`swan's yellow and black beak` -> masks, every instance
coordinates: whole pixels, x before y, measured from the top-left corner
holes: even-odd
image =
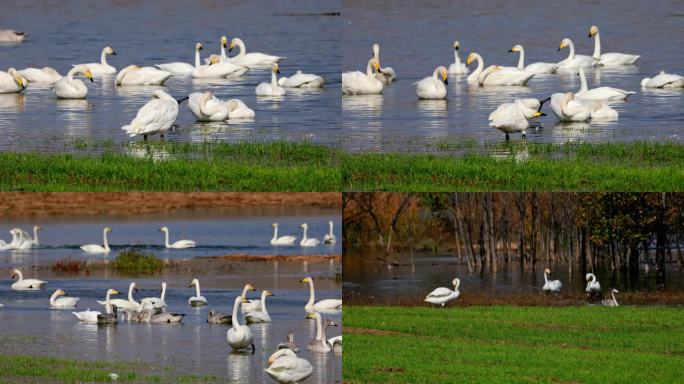
[[[249,303],[249,299],[248,301],[247,299],[243,297],[242,299],[242,303]]]
[[[235,48],[235,44],[231,41],[228,51],[229,52],[233,52],[231,51]]]
[[[94,82],[93,76],[91,71],[87,71],[85,75],[89,79],[93,84]]]
[[[473,58],[472,53],[470,56],[469,54],[466,60],[466,66],[468,66],[473,62]]]
[[[533,119],[535,117],[546,116],[546,114],[541,112],[536,112],[532,115]]]
[[[116,51],[112,50],[111,55],[117,55]]]
[[[116,290],[112,290],[114,291],[110,294],[114,295],[118,295],[120,293]]]

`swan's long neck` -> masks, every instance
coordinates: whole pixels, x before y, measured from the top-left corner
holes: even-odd
[[[16,273],[18,275],[18,279],[17,282],[22,281],[23,279],[23,275],[21,271],[17,270]]]
[[[241,39],[237,39],[236,43],[240,49],[240,51],[237,57],[241,57],[245,56],[246,52],[246,47],[244,43]]]
[[[266,304],[266,296],[265,292],[262,292],[261,298],[261,302],[262,312],[267,313]]]
[[[244,298],[245,298],[247,293],[249,289],[248,286],[245,286],[243,289],[241,297]]]
[[[525,55],[524,48],[521,47],[519,51],[520,54],[517,68],[520,70],[524,70]]]
[[[460,279],[458,280],[456,280],[456,284],[454,290],[456,292],[458,291],[460,284]]]
[[[575,51],[574,44],[571,40],[569,44],[569,49],[568,60],[573,61],[575,57]]]
[[[309,284],[310,292],[310,296],[307,306],[313,306],[315,301],[314,285],[313,281],[310,281]]]
[[[440,69],[438,66],[433,72],[433,76],[432,74],[433,79],[438,80],[439,80],[439,73]]]
[[[473,73],[476,77],[480,77],[478,76],[482,73],[484,66],[484,62],[482,57],[478,54],[477,54],[474,56],[478,63],[476,70]]]
[[[106,58],[107,57],[106,48],[101,52],[101,64],[105,66],[109,66],[108,65]]]
[[[199,50],[196,49],[195,58],[195,67],[197,68],[201,66],[200,54]]]
[[[201,296],[200,285],[198,280],[195,285],[196,291],[196,297],[199,298]]]
[[[454,49],[454,58],[456,66],[459,67],[461,66],[461,62],[459,54],[459,50],[458,49]]]
[[[278,236],[278,227],[276,226],[274,226],[274,232],[273,239],[271,240],[276,240]]]
[[[584,71],[581,67],[578,70],[581,84],[579,92],[584,92],[588,90],[588,87],[587,82]]]
[[[33,241],[36,245],[37,244],[39,243],[38,232],[38,228],[35,226],[34,225],[33,232],[34,236]]]
[[[19,242],[19,237],[17,233],[16,232],[12,232],[12,239],[10,243],[11,244],[14,246],[16,246]]]
[[[600,60],[601,56],[601,47],[600,36],[599,32],[597,32],[594,38],[595,40],[595,45],[594,49],[593,58],[597,60]]]
[[[333,221],[329,222],[329,235],[332,236],[333,236],[333,222],[331,222]]]
[[[305,226],[304,228],[303,226],[303,236],[302,241],[306,241],[307,239],[307,229],[309,229]]]
[[[108,289],[106,296],[105,305],[105,310],[107,314],[112,313],[112,308],[110,300],[111,293]]]
[[[221,45],[220,52],[221,56],[221,60],[223,61],[227,61],[227,58],[225,46],[222,43]]]
[[[168,249],[170,247],[169,238],[169,232],[167,229],[165,232],[164,230],[165,236],[165,245]],[[200,104],[200,108],[201,106],[203,104]]]
[[[107,235],[107,231],[105,230],[103,230],[103,243],[104,249],[108,251],[110,249],[109,247]]]
[[[80,70],[76,67],[73,67],[67,74],[67,81],[70,83],[72,83],[74,79],[73,76]]]
[[[367,69],[366,73],[369,78],[374,78],[373,69],[372,61],[369,61],[367,65]]]
[[[277,80],[277,76],[276,72],[272,70],[271,73],[271,85],[273,88],[277,88],[278,86]]]
[[[233,328],[237,330],[240,327],[238,315],[238,307],[241,301],[241,298],[237,299],[236,298],[234,305],[232,315],[232,324]]]
[[[51,296],[49,301],[52,306],[55,306],[56,304],[55,300],[58,296],[58,292],[56,290]]]
[[[547,274],[545,270],[544,273],[545,284],[548,284]]]
[[[316,317],[317,332],[316,336],[316,340],[325,340],[324,335],[325,333],[323,329],[322,320],[321,316],[317,313]]]
[[[591,276],[591,282],[593,285],[596,281],[596,277],[593,273]]]
[[[611,291],[611,295],[617,307],[618,303],[617,300],[615,296],[615,292],[613,291]]]
[[[162,287],[160,299],[163,301],[165,299],[166,287],[166,283],[162,283]]]
[[[129,285],[128,297],[128,301],[132,303],[134,303],[135,302],[133,298],[134,283]]]

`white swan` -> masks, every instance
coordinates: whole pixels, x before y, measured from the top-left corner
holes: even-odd
[[[559,65],[559,69],[570,69],[574,70],[580,67],[590,67],[595,65],[596,61],[593,57],[585,55],[576,55],[574,45],[572,41],[568,38],[564,38],[561,42],[557,51],[559,52],[566,47],[569,48],[569,54],[567,58],[558,63]]]
[[[541,106],[539,100],[535,99],[517,99],[512,103],[506,103],[502,104],[493,112],[489,116],[490,123],[489,126],[498,129],[506,134],[506,140],[509,140],[509,134],[514,133],[521,133],[523,138],[526,136],[526,132],[530,125],[529,119],[545,115],[538,110]]]
[[[255,94],[258,96],[284,96],[286,92],[284,88],[278,85],[278,81],[277,76],[280,72],[278,64],[273,64],[271,72],[271,82],[269,83],[263,82],[258,85],[255,90]]]
[[[227,104],[214,96],[212,92],[208,91],[203,93],[196,92],[189,95],[188,105],[193,114],[198,122],[207,122],[211,121],[218,122],[228,119],[230,111]]]
[[[115,299],[111,300],[111,304],[117,307],[118,309],[134,311],[138,311],[142,309],[141,304],[135,300],[133,296],[133,291],[138,292],[135,281],[129,284],[128,295],[128,299]],[[102,305],[107,306],[107,300],[103,301],[97,301],[98,304]],[[107,313],[111,313],[108,310]]]
[[[22,32],[10,29],[0,29],[0,43],[12,43],[23,42],[25,38],[26,38],[31,34],[24,32]]]
[[[136,65],[129,65],[121,70],[116,76],[115,81],[116,85],[121,86],[139,86],[162,85],[172,76],[171,72],[153,67],[140,67]]]
[[[478,62],[477,68],[467,78],[468,83],[472,84],[476,83],[482,86],[489,85],[518,86],[525,85],[534,75],[534,74],[511,67],[490,66],[485,71],[483,58],[477,53],[473,52],[468,55],[466,62],[468,66],[474,61]]]
[[[196,295],[189,298],[188,300],[188,304],[193,307],[198,306],[203,306],[207,304],[208,303],[205,297],[201,295],[200,286],[200,284],[197,278],[194,278],[189,286],[189,288],[195,287],[196,291]]]
[[[619,114],[616,110],[612,108],[604,101],[590,101],[584,103],[589,105],[591,112],[591,121],[613,121],[618,120]]]
[[[12,240],[8,243],[7,244],[5,249],[21,249],[23,246],[24,241],[22,231],[17,228],[12,228],[9,232],[12,236]]]
[[[165,297],[167,285],[166,282],[161,282],[161,292],[160,297],[147,297],[140,300],[140,304],[142,308],[151,308],[157,311],[163,310],[167,305],[165,301]]]
[[[390,83],[396,80],[396,76],[395,71],[390,67],[386,67],[382,68],[378,68],[377,74],[374,76],[383,83]],[[372,49],[373,55],[372,57],[380,64],[380,48],[378,43],[374,43]]]
[[[640,58],[640,55],[636,55],[620,53],[601,53],[601,44],[599,30],[595,25],[590,28],[588,38],[595,38],[595,48],[592,57],[596,61],[595,65],[599,66],[612,67],[632,65]]]
[[[252,346],[252,353],[254,353],[255,349],[253,342],[254,337],[248,325],[239,325],[238,310],[239,305],[247,300],[239,296],[235,298],[232,316],[232,326],[227,332],[227,340],[233,351],[237,351]]]
[[[110,250],[107,237],[107,233],[113,231],[108,227],[103,228],[103,245],[95,244],[89,244],[79,247],[84,251],[88,253],[108,253]]]
[[[511,48],[508,52],[519,52],[519,59],[517,67],[519,70],[523,70],[530,73],[537,74],[550,74],[555,73],[560,65],[559,63],[536,62],[525,66],[525,52],[523,46],[518,44]]]
[[[432,76],[426,77],[414,84],[416,87],[416,93],[420,99],[445,99],[447,95],[447,90],[446,86],[448,83],[448,78],[447,69],[443,66],[437,66],[433,72]]]
[[[602,303],[604,306],[613,307],[617,307],[620,305],[619,304],[615,296],[616,293],[619,293],[619,291],[613,288],[611,291],[611,293],[612,299],[607,299],[602,301]]]
[[[274,295],[270,291],[264,290],[261,295],[261,309],[257,311],[248,312],[245,316],[245,320],[248,324],[253,323],[262,323],[271,322],[271,317],[267,311],[266,304],[266,297]]]
[[[74,75],[78,73],[83,75],[92,82],[94,83],[93,75],[88,66],[74,66],[67,74],[66,76],[62,77],[54,83],[54,90],[58,99],[85,99],[88,93],[88,89],[84,83],[84,82],[79,79],[74,79]]]
[[[327,318],[324,324],[320,313],[316,312],[307,314],[307,319],[314,319],[316,322],[316,327],[317,331],[316,336],[307,346],[307,350],[308,349],[314,352],[328,353],[332,351],[332,346],[327,342],[326,331],[327,326],[336,326],[338,325]]]
[[[332,337],[328,339],[328,345],[329,343],[332,347],[334,353],[342,353],[342,334],[338,336]]]
[[[587,83],[584,70],[581,66],[578,70],[578,75],[580,76],[581,84],[580,90],[575,93],[575,97],[582,100],[616,101],[625,100],[632,95],[636,93],[624,90],[605,86],[592,89],[588,89]]]
[[[543,287],[543,291],[558,293],[562,287],[562,284],[560,280],[548,280],[547,275],[551,273],[551,272],[547,267],[544,271],[544,275],[545,283]]]
[[[303,229],[303,236],[300,242],[300,246],[309,247],[311,247],[316,246],[320,244],[320,240],[319,240],[315,238],[308,238],[307,235],[308,225],[307,223],[303,223],[299,226]]]
[[[76,312],[72,312],[78,319],[80,321],[92,324],[97,324],[104,317],[100,311],[92,311],[88,308],[86,311]],[[108,289],[104,303],[106,314],[112,314],[114,311],[112,307],[111,298],[112,295],[117,295],[120,293],[113,289]]]
[[[444,287],[439,287],[434,290],[427,295],[424,301],[433,304],[440,305],[443,307],[449,302],[456,299],[460,296],[459,285],[460,287],[460,279],[456,278],[451,282],[455,289],[453,291],[448,288]]]
[[[181,62],[173,62],[154,65],[158,68],[170,72],[174,74],[192,74],[196,68],[201,66],[200,60],[200,56],[199,51],[203,49],[202,44],[200,43],[196,43],[195,50],[195,65],[187,63]]]
[[[342,309],[342,300],[338,299],[325,299],[315,303],[315,292],[313,280],[311,277],[307,277],[299,281],[302,283],[308,283],[310,291],[310,297],[305,307],[305,311],[308,313],[319,312],[323,312],[338,311]]]
[[[165,233],[165,248],[180,249],[191,248],[196,246],[195,241],[189,240],[179,240],[171,244],[169,242],[169,231],[168,227],[164,226],[158,230]]]
[[[286,342],[279,343],[277,347],[279,348],[277,349],[289,349],[293,351],[294,353],[298,353],[299,349],[296,345],[294,341],[294,336],[292,333],[288,333],[287,336]]]
[[[368,61],[366,72],[365,74],[359,71],[345,72],[342,75],[342,93],[349,95],[382,94],[384,85],[383,83],[374,76],[374,71],[380,71],[379,63],[376,59],[372,58]]]
[[[294,351],[287,349],[280,349],[271,355],[268,359],[269,367],[265,369],[267,374],[276,381],[282,384],[295,384],[303,381],[309,377],[313,371],[313,367],[306,359],[298,358]]]
[[[100,63],[88,63],[76,65],[78,66],[83,65],[89,67],[94,74],[114,74],[117,72],[116,68],[108,64],[106,59],[107,55],[117,55],[113,48],[109,46],[102,49]]]
[[[32,246],[36,246],[40,245],[38,234],[38,233],[42,228],[38,225],[34,225],[33,228],[33,238],[32,238],[26,233],[23,234],[25,241],[28,241]]]
[[[257,53],[253,52],[247,53],[245,44],[241,39],[236,37],[231,40],[228,52],[233,52],[231,51],[237,47],[241,50],[236,56],[228,58],[230,62],[249,68],[256,67],[267,67],[277,63],[285,57],[274,56],[262,53]]]
[[[274,230],[273,237],[270,242],[273,245],[294,245],[296,238],[295,236],[284,236],[278,237],[278,223],[273,223],[272,226]]]
[[[37,68],[29,67],[18,71],[19,74],[30,83],[53,84],[62,77],[54,68],[49,67]]]
[[[454,50],[454,63],[450,64],[448,69],[448,73],[453,74],[466,74],[470,71],[466,64],[461,62],[459,53],[460,45],[459,41],[455,41],[452,46]]]
[[[256,291],[256,289],[249,283],[244,286],[241,297],[248,301],[241,304],[241,312],[248,312],[257,311],[261,310],[261,300],[259,299],[247,300],[246,296],[249,291]]]
[[[334,225],[333,221],[328,221],[329,227],[329,233],[324,235],[323,239],[323,243],[332,245],[336,243],[336,238],[333,232],[333,225]]]
[[[47,282],[42,280],[34,279],[23,279],[23,275],[19,269],[13,269],[11,276],[11,279],[18,278],[11,286],[11,290],[38,290],[42,289]]]
[[[579,122],[588,121],[591,117],[591,110],[588,105],[579,100],[578,101],[570,91],[566,93],[556,93],[551,96],[551,107],[558,120],[566,122],[571,121]]]
[[[195,50],[195,66],[193,69],[192,74],[194,78],[219,78],[238,77],[247,72],[248,68],[244,66],[231,62],[220,62],[220,58],[214,54],[210,58],[210,63],[206,65],[201,65],[200,60],[200,52],[203,48],[202,43],[196,43]]]
[[[325,82],[324,78],[320,76],[313,74],[307,74],[303,73],[299,69],[295,74],[289,77],[282,77],[278,80],[278,84],[283,87],[288,88],[305,88],[309,89],[314,88],[318,88],[322,87]]]
[[[585,278],[587,282],[586,288],[586,292],[596,292],[600,293],[601,292],[601,288],[600,284],[597,280],[596,276],[592,273],[587,273],[585,277]]]
[[[230,59],[226,54],[226,48],[228,44],[228,40],[226,36],[222,36],[220,39],[220,55],[218,55],[219,61],[220,62],[226,62],[230,61]],[[210,64],[211,62],[211,56],[209,57],[204,59],[204,63],[206,64]]]
[[[148,135],[153,135],[159,133],[162,139],[165,132],[169,130],[175,121],[179,111],[179,104],[187,98],[177,100],[162,90],[154,90],[152,99],[141,108],[131,123],[121,128],[130,136],[143,135],[145,141]]]
[[[14,93],[18,93],[24,90],[27,84],[25,79],[13,68],[9,68],[6,73],[5,71],[0,71],[0,94]]]
[[[51,308],[76,308],[77,304],[80,299],[77,297],[59,297],[67,294],[61,289],[57,289],[51,296],[49,301]]]
[[[250,120],[255,118],[255,112],[239,99],[229,99],[226,103],[228,107],[229,111],[228,118],[230,120]]]
[[[660,71],[659,73],[652,78],[644,78],[640,83],[642,87],[647,88],[684,88],[684,77],[676,74],[669,74],[664,71]]]

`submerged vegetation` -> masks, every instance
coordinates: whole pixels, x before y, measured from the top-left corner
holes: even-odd
[[[344,381],[350,383],[379,383],[474,382],[497,383],[524,382],[547,383],[647,382],[678,383],[684,375],[681,357],[684,352],[684,312],[676,308],[652,307],[621,307],[615,308],[593,307],[538,308],[532,307],[478,307],[447,309],[426,308],[352,307],[345,308],[345,338],[347,350],[353,350],[343,360]]]

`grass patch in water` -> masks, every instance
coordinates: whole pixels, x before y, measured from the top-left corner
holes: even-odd
[[[164,262],[156,257],[152,254],[145,254],[135,250],[127,250],[119,253],[116,258],[112,263],[112,267],[119,273],[128,275],[135,274],[153,274],[160,273],[164,266]]]
[[[668,307],[517,307],[501,306],[460,308],[392,307],[365,307],[347,306],[344,316],[344,332],[346,353],[343,361],[344,383],[434,383],[438,382],[481,383],[679,383],[684,375],[684,313],[680,308]]]

